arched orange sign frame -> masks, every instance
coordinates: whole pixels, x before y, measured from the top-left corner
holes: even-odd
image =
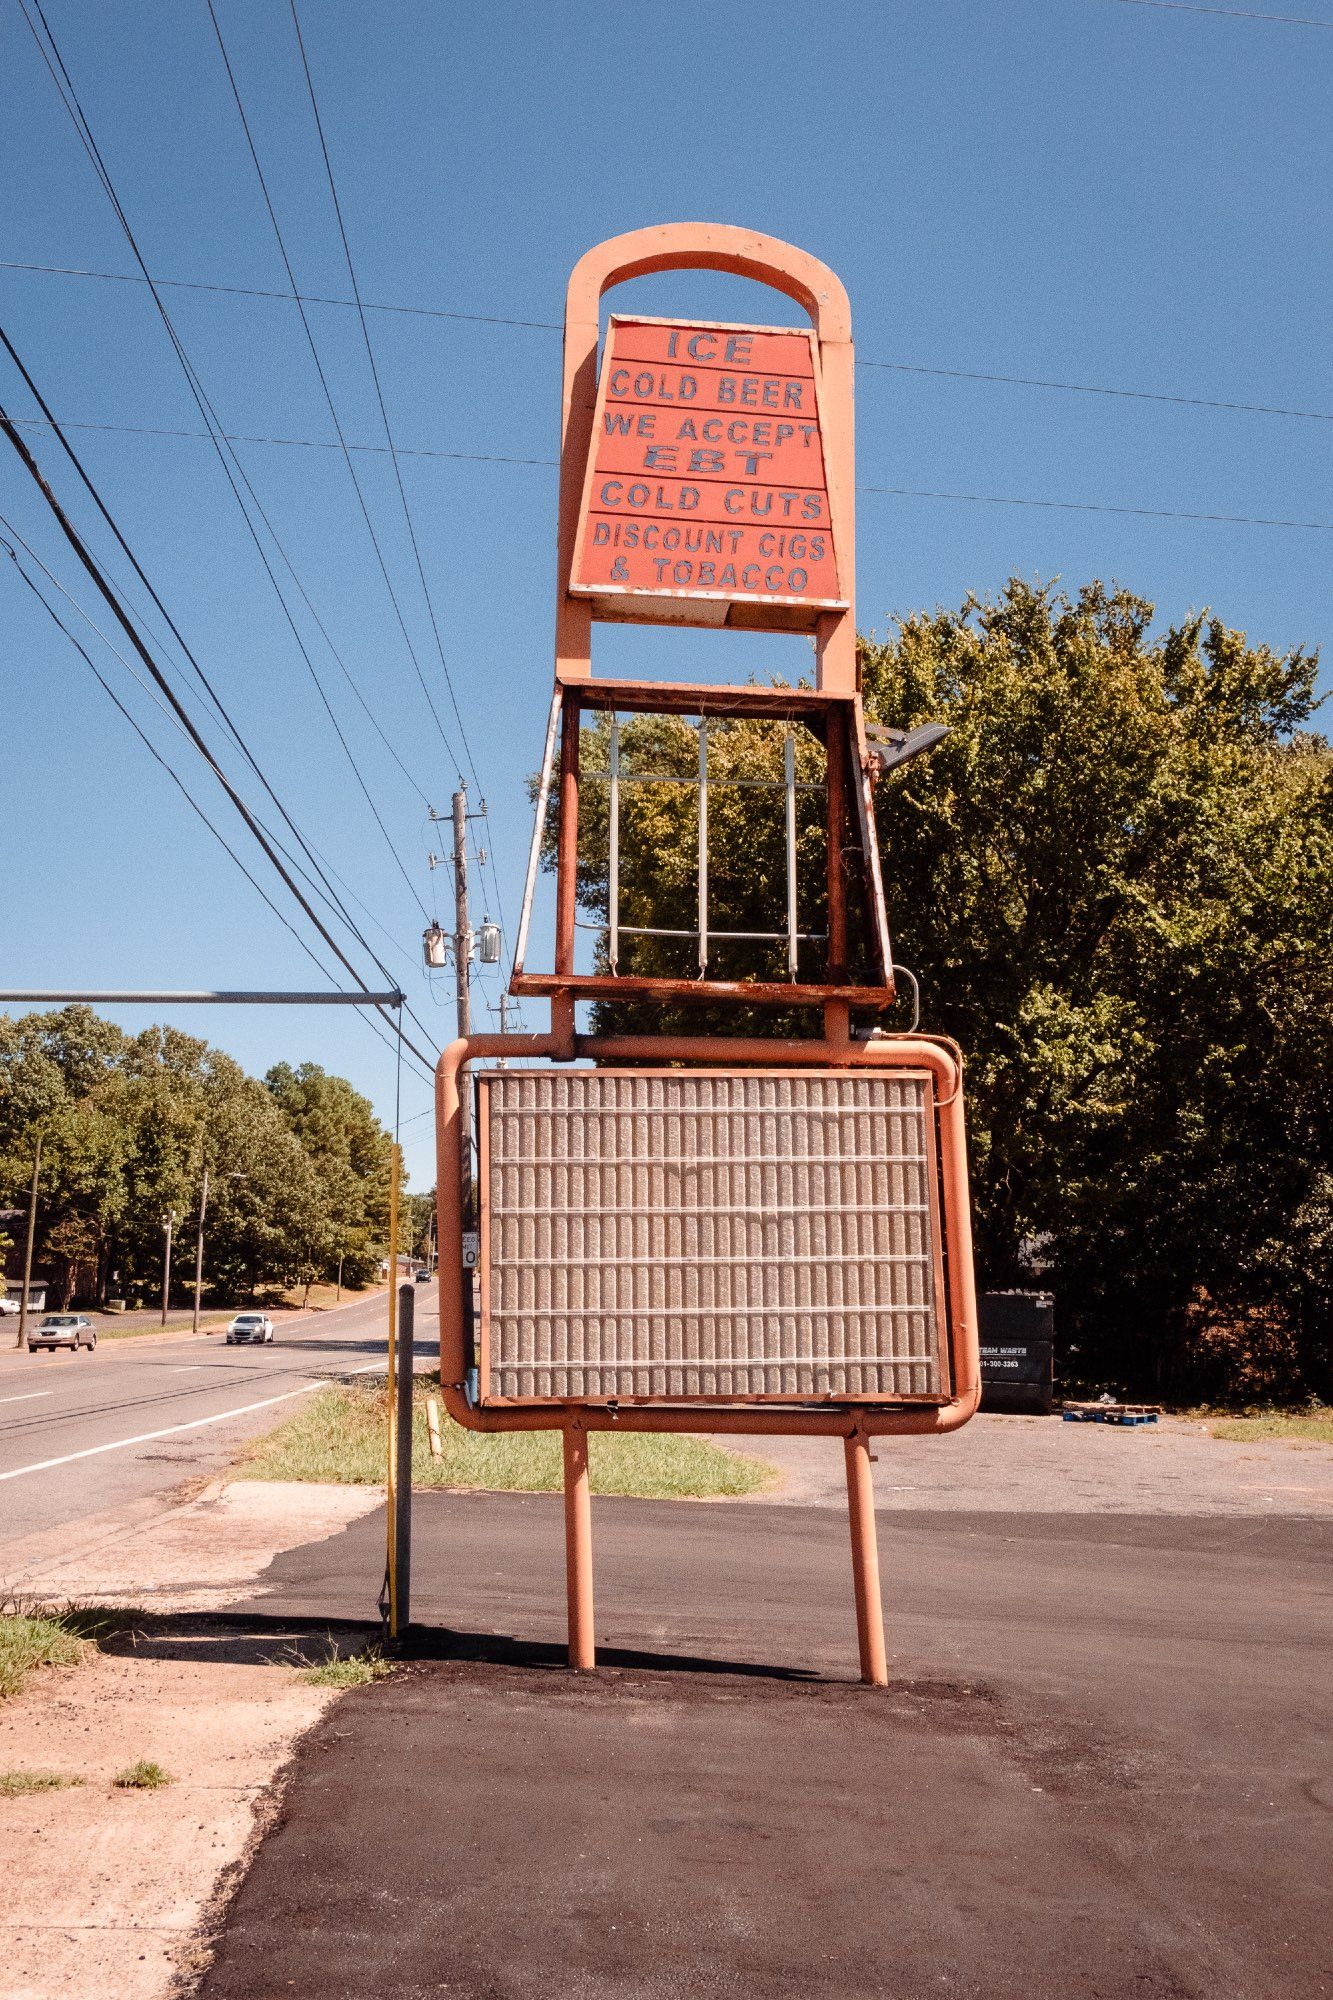
[[[599,308],[603,296],[615,286],[638,277],[680,270],[713,270],[753,280],[780,291],[798,303],[811,319],[817,358],[823,452],[845,610],[829,610],[817,620],[818,687],[830,693],[855,694],[857,686],[854,597],[854,373],[850,304],[843,284],[827,265],[793,245],[732,226],[680,223],[634,231],[595,246],[576,264],[569,282],[566,306],[557,591],[556,679],[573,681],[591,675],[592,608],[587,598],[571,593],[587,470],[593,462],[598,391]]]

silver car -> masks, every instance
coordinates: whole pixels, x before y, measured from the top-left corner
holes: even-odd
[[[228,1325],[226,1333],[226,1344],[255,1343],[273,1343],[275,1331],[273,1320],[258,1311],[238,1314]]]
[[[97,1339],[96,1328],[87,1316],[70,1314],[47,1314],[26,1339],[29,1353],[39,1350],[66,1347],[77,1353],[80,1346],[86,1346],[91,1351],[95,1350]]]

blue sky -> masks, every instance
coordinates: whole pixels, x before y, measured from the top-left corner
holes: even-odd
[[[1333,532],[1157,517],[1209,513],[1333,524],[1329,422],[907,373],[907,367],[1003,374],[1330,414],[1332,11],[1325,0],[1269,10],[1328,20],[1327,30],[1124,0],[885,0],[657,10],[601,0],[474,6],[306,0],[300,15],[364,298],[523,321],[559,322],[568,270],[587,245],[632,226],[681,218],[738,222],[802,244],[833,264],[850,288],[860,361],[858,387],[859,481],[872,486],[1157,510],[1142,515],[863,494],[858,507],[859,621],[884,631],[896,613],[999,588],[1008,575],[1115,578],[1154,600],[1163,621],[1204,605],[1276,647],[1329,642]],[[306,986],[314,969],[173,790],[6,562],[0,572],[4,985]],[[552,460],[558,432],[559,340],[548,328],[375,312],[371,331],[397,443],[460,456],[404,459],[405,479],[449,665],[490,814],[473,836],[490,850],[508,924],[515,924],[530,820],[523,780],[538,760],[550,685],[556,483]],[[353,779],[207,441],[78,430],[74,443],[296,821],[396,940],[367,929],[438,1040],[452,1031],[452,988],[416,975],[422,917]],[[47,17],[154,276],[282,291],[286,281],[203,0],[47,0]],[[446,813],[457,771],[418,686],[339,452],[259,442],[236,448],[311,598],[420,792],[409,788],[298,605],[298,623],[421,900],[448,896],[420,793]],[[0,268],[0,317],[60,418],[194,431],[200,420],[145,287]],[[130,273],[133,260],[14,1],[0,0],[0,256],[11,261]],[[302,290],[345,299],[349,287],[287,6],[276,0],[214,0]],[[334,438],[294,304],[170,289],[168,308],[227,429],[257,438]],[[255,1069],[306,1056],[348,1075],[391,1115],[394,1060],[351,1014],[195,1010],[178,1018]],[[803,669],[801,642],[600,630],[595,664],[700,678]],[[454,726],[388,460],[357,455],[369,506],[436,708]],[[309,312],[347,437],[383,442],[356,315],[333,304]],[[625,286],[624,307],[790,321],[785,301],[715,277]],[[16,459],[0,458],[0,508],[90,612],[95,604]],[[97,661],[241,850],[228,807],[108,653]],[[403,1137],[416,1186],[433,1178],[428,1086],[406,1077]],[[49,438],[27,438],[117,578],[126,574]],[[6,358],[0,396],[16,416],[33,408]],[[474,891],[474,914],[501,914],[490,884]]]

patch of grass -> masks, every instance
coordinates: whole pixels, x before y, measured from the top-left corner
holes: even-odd
[[[385,1480],[387,1404],[383,1385],[331,1384],[307,1400],[299,1411],[254,1445],[236,1470],[241,1478],[380,1485]],[[594,1493],[649,1498],[731,1498],[767,1489],[777,1477],[767,1464],[682,1434],[598,1432],[590,1436],[590,1477]],[[437,1391],[434,1378],[419,1378],[415,1393],[412,1475],[416,1487],[501,1491],[559,1492],[563,1483],[562,1444],[558,1431],[474,1433],[442,1417],[443,1457],[437,1462],[430,1453],[425,1420],[425,1397]]]
[[[116,1788],[156,1790],[175,1782],[175,1778],[154,1760],[140,1760],[115,1775],[112,1782]]]
[[[170,1314],[165,1329],[156,1317],[148,1324],[125,1324],[117,1315],[104,1315],[96,1322],[98,1339],[115,1341],[163,1333],[174,1334],[189,1332],[193,1326],[192,1314]],[[213,1331],[225,1327],[232,1315],[206,1312],[201,1315],[200,1326],[202,1331]]]
[[[377,1648],[372,1647],[356,1654],[341,1656],[332,1647],[326,1660],[304,1668],[300,1677],[312,1686],[346,1689],[367,1685],[389,1676],[394,1670],[394,1664],[384,1658]]]
[[[310,1311],[326,1310],[338,1304],[345,1304],[369,1298],[388,1288],[379,1282],[363,1288],[357,1288],[344,1284],[340,1296],[334,1283],[319,1283],[311,1286],[308,1300],[303,1309],[304,1287],[298,1285],[286,1291],[280,1301],[283,1306]]]
[[[16,1797],[28,1794],[81,1786],[84,1782],[82,1777],[37,1770],[33,1771],[14,1770],[0,1773],[0,1797]]]
[[[1300,1411],[1263,1411],[1223,1417],[1205,1417],[1209,1431],[1214,1438],[1225,1441],[1242,1442],[1275,1440],[1333,1443],[1333,1410],[1322,1408]]]
[[[35,1670],[48,1666],[73,1666],[84,1656],[88,1637],[76,1630],[68,1614],[51,1616],[8,1609],[0,1613],[0,1698],[17,1695]]]

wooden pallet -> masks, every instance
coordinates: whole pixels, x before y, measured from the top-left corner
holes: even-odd
[[[1162,1413],[1160,1406],[1136,1404],[1093,1402],[1067,1402],[1062,1405],[1062,1420],[1068,1422],[1095,1422],[1124,1427],[1156,1423]]]

